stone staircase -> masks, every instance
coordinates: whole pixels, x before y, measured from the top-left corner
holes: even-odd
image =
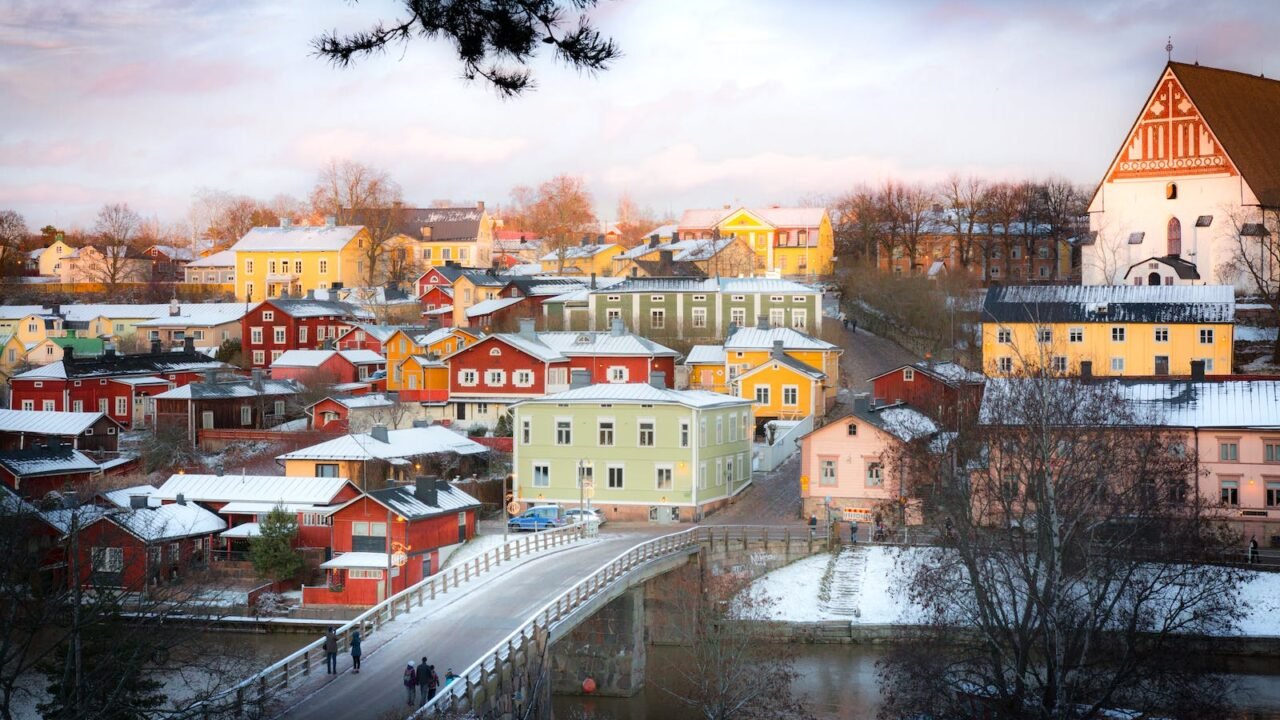
[[[820,602],[821,608],[824,612],[833,616],[853,618],[857,617],[863,579],[867,562],[862,548],[856,545],[843,546],[829,568],[828,591]]]

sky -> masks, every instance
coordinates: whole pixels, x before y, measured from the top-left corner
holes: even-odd
[[[933,182],[957,172],[997,179],[1056,175],[1093,185],[1105,170],[1166,62],[1165,39],[1173,35],[1173,59],[1280,77],[1280,3],[1197,0],[1086,2],[987,0],[602,0],[592,19],[624,54],[607,72],[586,76],[544,57],[533,66],[537,89],[506,101],[482,82],[466,82],[449,46],[420,40],[340,70],[311,54],[310,40],[327,30],[355,30],[399,15],[396,0],[111,0],[0,0],[0,208],[20,211],[30,226],[89,227],[102,204],[120,202],[161,221],[181,220],[201,187],[268,199],[281,192],[305,199],[329,159],[352,159],[383,168],[400,183],[408,202],[510,202],[510,189],[566,173],[582,176],[606,221],[623,193],[660,215],[725,204],[793,203],[892,178]]]

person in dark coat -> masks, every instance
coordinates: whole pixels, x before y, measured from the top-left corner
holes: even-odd
[[[337,674],[337,656],[338,644],[334,630],[331,626],[326,633],[323,646],[326,657],[326,662],[327,674]]]
[[[429,665],[426,657],[424,655],[418,665],[416,670],[419,695],[419,704],[421,705],[426,703],[432,695],[432,679],[435,674],[433,666]]]
[[[1259,546],[1256,535],[1252,535],[1249,543],[1248,560],[1249,564],[1255,564],[1259,562],[1260,557]]]
[[[417,676],[413,661],[409,661],[403,675],[403,684],[406,690],[406,704],[413,707],[417,686]]]
[[[808,525],[810,533],[810,539],[815,539],[818,520],[816,513],[812,513],[810,519],[809,517]]]
[[[361,643],[361,635],[358,629],[352,632],[350,653],[353,661],[353,673],[359,673],[362,652]]]

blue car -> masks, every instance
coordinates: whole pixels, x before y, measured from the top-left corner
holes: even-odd
[[[519,515],[511,518],[508,522],[508,529],[513,532],[526,531],[537,531],[566,526],[569,522],[559,507],[553,506],[539,506],[527,509]]]

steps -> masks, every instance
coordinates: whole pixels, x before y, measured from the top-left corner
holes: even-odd
[[[830,569],[829,590],[820,602],[821,610],[825,613],[837,617],[857,618],[859,614],[859,604],[863,579],[867,563],[865,554],[860,546],[843,546],[835,558]]]

